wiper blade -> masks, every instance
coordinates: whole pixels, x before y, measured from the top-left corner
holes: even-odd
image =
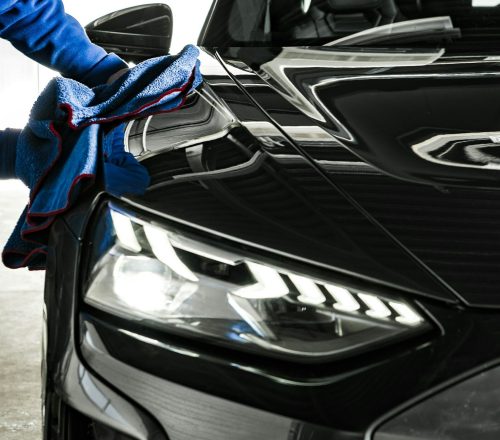
[[[461,33],[459,28],[455,28],[449,15],[441,17],[436,17],[406,21],[373,28],[338,39],[326,44],[325,46],[353,46],[372,45],[387,42],[393,43],[412,42],[426,40],[436,39],[440,40],[460,37]]]

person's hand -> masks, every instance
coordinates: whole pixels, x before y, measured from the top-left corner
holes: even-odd
[[[122,123],[115,128],[105,136],[112,136],[111,142],[105,142],[104,153],[104,181],[106,190],[115,196],[120,197],[126,194],[143,195],[150,184],[151,180],[147,169],[137,161],[137,159],[129,152],[125,151],[124,139],[127,123]]]
[[[126,68],[122,69],[110,76],[108,80],[107,79],[107,84],[111,84],[112,83],[121,77],[125,74],[130,70],[129,68]]]

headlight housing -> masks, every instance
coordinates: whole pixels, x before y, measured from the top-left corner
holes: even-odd
[[[429,324],[415,306],[406,301],[354,290],[324,279],[320,279],[286,269],[284,264],[265,263],[234,249],[164,224],[153,223],[112,204],[101,211],[94,225],[88,272],[84,285],[84,300],[87,304],[115,315],[172,333],[199,338],[234,348],[303,361],[336,357],[430,329]]]

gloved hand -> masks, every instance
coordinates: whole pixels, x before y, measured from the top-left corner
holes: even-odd
[[[138,162],[132,154],[125,151],[124,146],[124,135],[126,124],[121,124],[109,133],[105,135],[104,150],[104,177],[105,189],[113,195],[119,197],[125,194],[143,195],[150,183],[150,177],[146,168]]]
[[[12,179],[17,177],[15,170],[16,156],[17,142],[21,130],[13,129],[7,129],[0,132],[0,179]]]

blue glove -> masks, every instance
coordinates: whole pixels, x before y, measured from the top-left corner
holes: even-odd
[[[124,140],[125,124],[121,124],[110,132],[105,135],[104,146],[104,179],[106,191],[115,196],[119,197],[125,194],[143,195],[150,183],[150,177],[146,168],[138,162],[132,154],[124,151]]]

